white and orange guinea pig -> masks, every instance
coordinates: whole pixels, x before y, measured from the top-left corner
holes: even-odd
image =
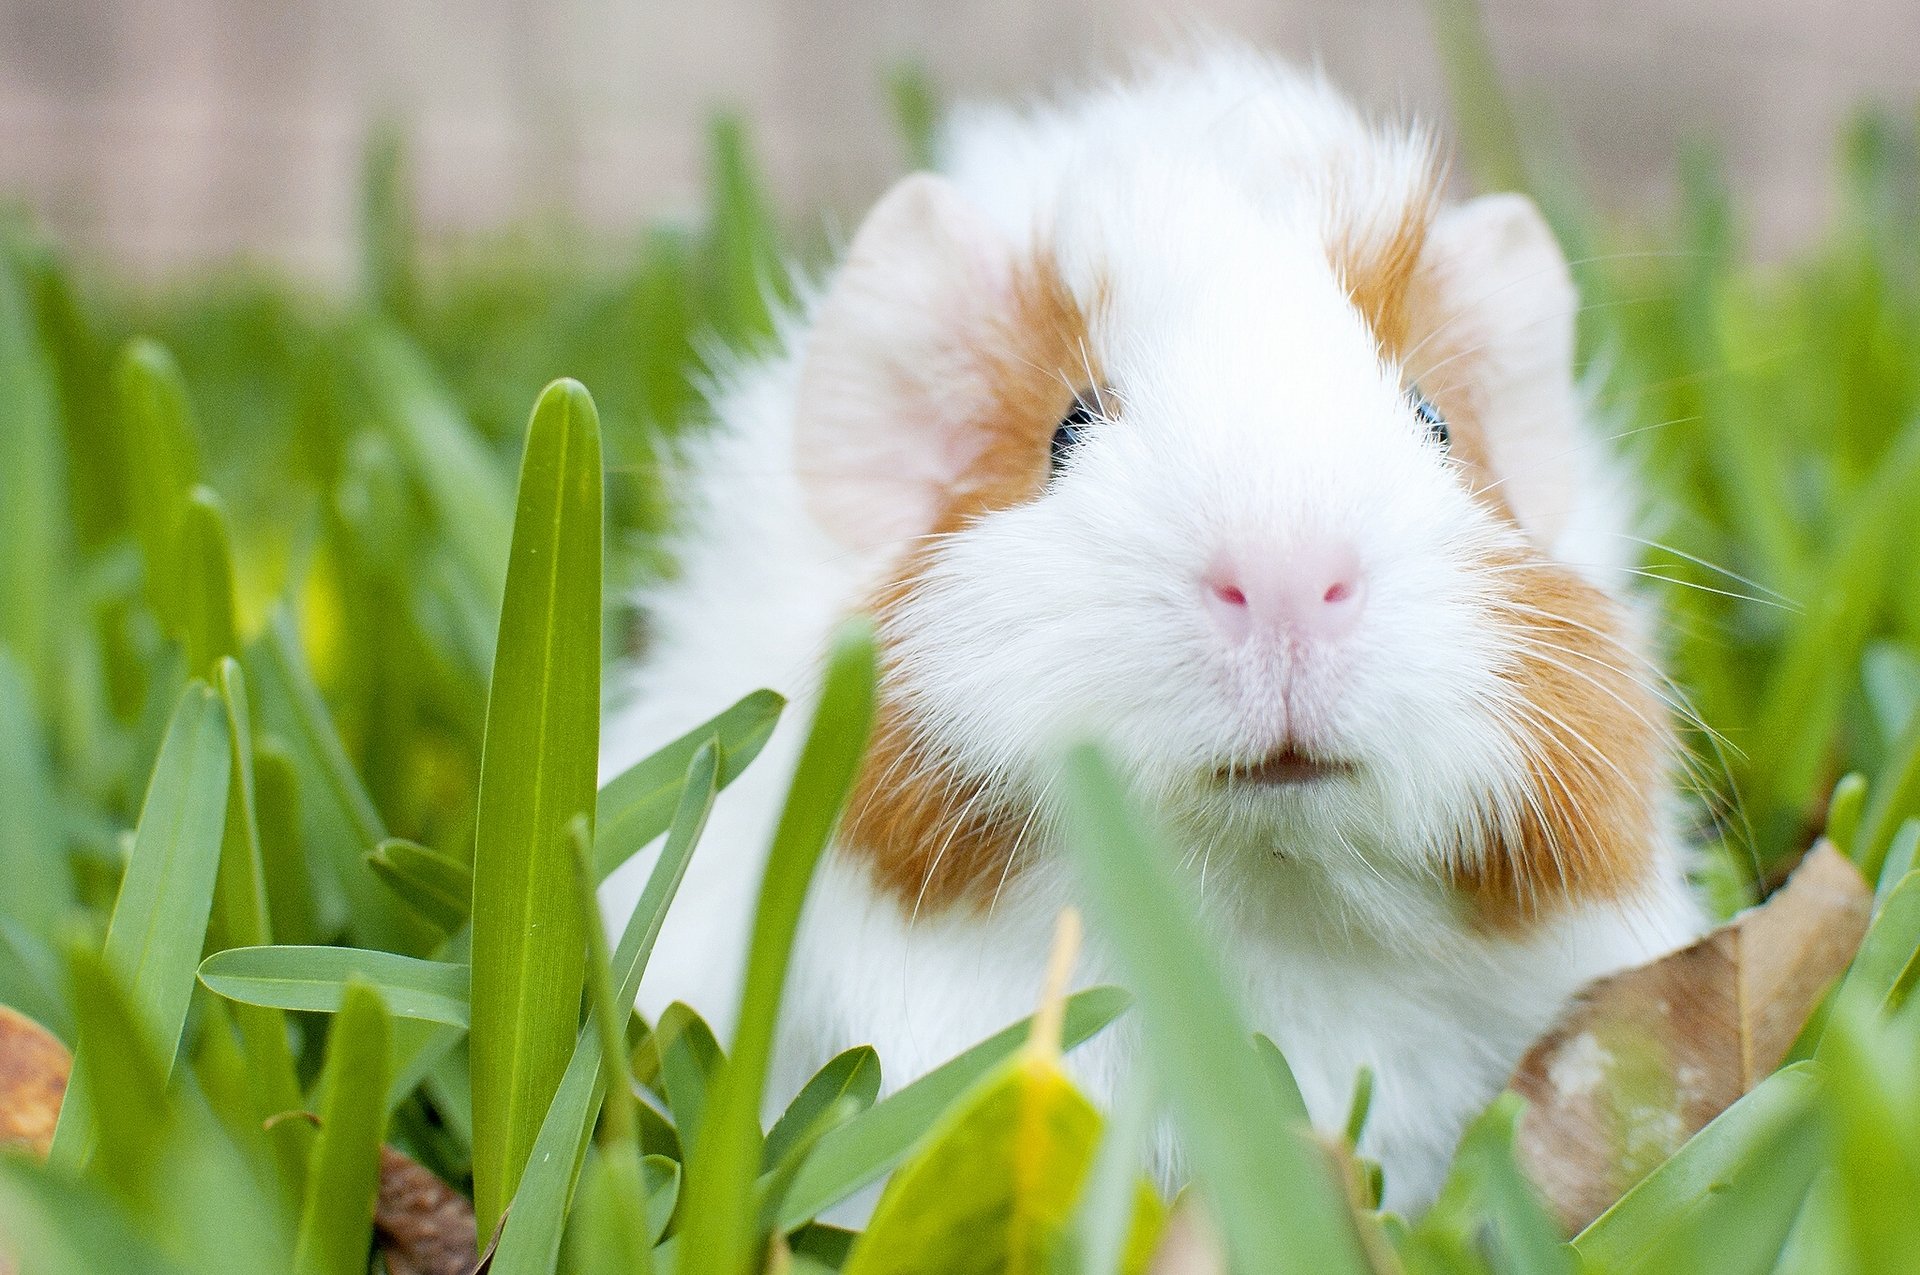
[[[1040,109],[962,109],[943,132],[941,173],[906,177],[868,213],[837,268],[783,321],[776,351],[719,371],[708,429],[685,452],[680,573],[644,599],[656,638],[607,731],[606,774],[763,684],[797,700],[764,755],[720,802],[645,975],[644,1012],[684,999],[730,1034],[764,850],[797,750],[827,633],[850,612],[877,616],[883,669],[875,737],[831,852],[816,877],[789,977],[771,1100],[782,1101],[837,1050],[871,1042],[895,1088],[1033,1010],[1057,913],[1074,898],[1047,794],[1065,740],[1098,737],[1170,834],[1253,1024],[1283,1047],[1314,1120],[1337,1127],[1363,1065],[1378,1078],[1361,1149],[1383,1163],[1388,1206],[1408,1211],[1431,1201],[1461,1132],[1575,988],[1688,941],[1703,924],[1682,872],[1668,709],[1641,624],[1624,592],[1629,498],[1577,396],[1571,353],[1577,302],[1566,261],[1534,206],[1514,194],[1447,203],[1429,135],[1370,123],[1320,79],[1243,50],[1216,48]],[[1124,1020],[1069,1057],[1090,1092],[1107,1095],[1137,1055],[1137,1031]],[[606,887],[609,921],[625,923],[649,862],[633,862]],[[1078,980],[1111,981],[1095,935]],[[1169,1180],[1181,1172],[1171,1137],[1155,1153]]]

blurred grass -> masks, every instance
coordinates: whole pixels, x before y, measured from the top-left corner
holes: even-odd
[[[490,1218],[528,1165],[498,1255],[503,1270],[593,1269],[597,1232],[632,1247],[642,1217],[661,1268],[740,1270],[769,1241],[794,1270],[835,1269],[852,1240],[812,1219],[902,1162],[953,1150],[934,1130],[1003,1083],[1020,1027],[886,1099],[828,1067],[765,1146],[751,1122],[805,875],[844,788],[833,765],[795,785],[796,824],[769,868],[750,1028],[730,1060],[694,1015],[672,1011],[633,1056],[649,1091],[627,1133],[588,1149],[609,1040],[577,1016],[573,816],[593,816],[593,867],[601,876],[664,832],[669,845],[632,927],[585,979],[603,1013],[622,1014],[712,802],[766,742],[779,699],[754,695],[598,790],[583,788],[595,666],[645,642],[628,586],[673,568],[661,542],[672,487],[655,458],[680,431],[699,428],[700,366],[712,353],[764,344],[799,251],[758,177],[745,124],[723,117],[712,129],[707,213],[608,243],[532,225],[452,243],[422,243],[401,134],[383,128],[367,148],[361,281],[348,296],[312,296],[270,274],[234,271],[151,295],[85,270],[20,221],[0,230],[0,880],[0,994],[78,1046],[80,1065],[50,1174],[0,1154],[0,1241],[34,1244],[26,1270],[269,1268],[298,1248],[310,1269],[349,1269],[365,1231],[366,1149],[377,1132],[464,1189],[480,1163]],[[1412,1229],[1347,1198],[1367,1172],[1336,1147],[1334,1178],[1312,1153],[1257,1166],[1259,1140],[1298,1132],[1284,1059],[1236,1025],[1192,949],[1189,917],[1095,755],[1076,755],[1080,817],[1131,852],[1096,864],[1096,883],[1143,979],[1142,1023],[1164,1063],[1163,1094],[1198,1129],[1238,1261],[1289,1250],[1375,1270],[1696,1269],[1737,1234],[1748,1270],[1892,1269],[1908,1233],[1886,1212],[1920,1194],[1920,1120],[1899,1084],[1919,1050],[1920,886],[1910,872],[1920,795],[1920,231],[1918,121],[1864,114],[1840,141],[1835,224],[1793,260],[1756,268],[1714,155],[1684,154],[1678,207],[1645,225],[1598,220],[1538,119],[1501,95],[1470,4],[1436,4],[1471,172],[1533,191],[1568,246],[1587,299],[1580,342],[1597,419],[1644,475],[1649,540],[1635,546],[1690,733],[1702,883],[1723,913],[1759,898],[1834,813],[1835,840],[1882,882],[1883,911],[1808,1063],[1779,1073],[1657,1171],[1571,1250],[1554,1243],[1512,1163],[1510,1102],[1477,1123],[1439,1208]],[[507,565],[527,411],[548,384],[571,375],[592,389],[555,391],[581,422],[597,412],[604,469],[601,522],[604,572],[575,538],[549,592],[517,587]],[[522,902],[536,880],[563,993],[543,1008],[468,987],[469,918],[511,985],[547,984],[494,905]],[[600,642],[575,641],[560,751],[484,738],[488,721],[545,719],[531,703],[560,614],[603,618]],[[1079,1231],[1129,1217],[1125,1155],[1090,1171],[1101,1185],[1058,1269],[1125,1267],[1140,1245]],[[298,1119],[260,1132],[265,1106],[340,1109],[349,1066],[383,1099],[318,1138]],[[887,83],[913,157],[926,155],[936,95],[919,72]],[[485,1001],[543,1062],[467,1050],[462,1024]],[[1111,990],[1084,993],[1064,1007],[1068,1045],[1102,1028],[1126,1003]],[[548,763],[568,797],[538,810],[530,788]],[[652,1213],[605,1194],[635,1180],[635,1149]],[[508,1090],[524,1100],[507,1133],[488,1105]],[[481,797],[482,760],[497,749],[506,776]],[[1218,1100],[1235,1092],[1259,1109],[1238,1124]],[[872,689],[842,671],[843,708]],[[683,1222],[704,1242],[682,1262]],[[1259,1214],[1282,1177],[1286,1206]]]

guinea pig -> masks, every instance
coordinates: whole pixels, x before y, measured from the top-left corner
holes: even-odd
[[[655,637],[607,727],[607,774],[758,685],[796,701],[763,757],[720,801],[645,975],[643,1012],[684,999],[730,1033],[764,848],[794,760],[826,634],[849,613],[875,615],[882,667],[876,736],[806,908],[783,1006],[775,1102],[840,1049],[871,1042],[893,1089],[1033,1010],[1057,913],[1075,900],[1048,790],[1067,739],[1100,739],[1171,841],[1253,1027],[1281,1045],[1316,1124],[1338,1128],[1363,1065],[1377,1078],[1361,1149],[1383,1165],[1386,1205],[1413,1211],[1433,1198],[1461,1132],[1570,994],[1592,979],[1681,945],[1703,927],[1683,871],[1668,694],[1627,576],[1631,490],[1584,411],[1572,365],[1577,298],[1566,259],[1533,204],[1509,193],[1449,203],[1429,133],[1371,122],[1317,77],[1230,45],[1143,67],[1130,78],[1040,106],[960,109],[943,128],[938,173],[907,176],[866,215],[836,268],[783,318],[773,347],[715,371],[710,426],[684,447],[679,571],[642,599]],[[1110,1095],[1138,1052],[1126,1020],[1068,1058],[1094,1096]],[[645,874],[639,861],[608,882],[607,917],[624,923]],[[1096,940],[1077,971],[1083,986],[1112,978]],[[1180,1171],[1171,1137],[1154,1150],[1163,1175]]]

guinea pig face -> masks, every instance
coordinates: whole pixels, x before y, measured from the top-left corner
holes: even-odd
[[[882,724],[842,837],[915,905],[988,898],[1032,850],[1058,745],[1076,733],[1098,736],[1195,847],[1256,872],[1280,858],[1376,877],[1387,866],[1431,876],[1492,924],[1520,923],[1558,902],[1631,890],[1651,830],[1666,729],[1617,601],[1559,558],[1590,502],[1571,386],[1572,291],[1560,253],[1528,203],[1504,196],[1437,213],[1423,182],[1334,219],[1307,216],[1198,179],[1127,182],[1125,199],[1079,185],[1032,244],[1012,244],[939,178],[914,177],[871,213],[813,319],[800,374],[796,461],[814,515],[848,547],[873,557],[886,658]]]

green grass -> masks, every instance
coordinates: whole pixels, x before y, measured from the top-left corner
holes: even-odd
[[[972,1269],[1133,1270],[1163,1209],[1135,1184],[1147,1096],[1131,1094],[1103,1128],[1016,1025],[917,1083],[876,1102],[884,1058],[856,1052],[831,1063],[768,1136],[754,1123],[798,904],[867,725],[873,651],[861,631],[844,633],[772,858],[754,937],[746,1028],[728,1060],[695,1017],[675,1012],[631,1058],[610,1058],[664,913],[711,809],[763,745],[783,704],[756,694],[597,790],[592,787],[601,665],[635,645],[628,586],[672,567],[658,546],[669,500],[650,447],[694,419],[696,350],[762,342],[789,241],[736,119],[714,127],[708,214],[599,244],[534,228],[423,249],[396,135],[369,146],[361,280],[347,297],[314,297],[270,275],[233,272],[151,296],[80,269],[19,219],[0,224],[0,987],[0,995],[78,1048],[77,1077],[48,1166],[0,1154],[0,1239],[30,1271],[364,1270],[372,1150],[381,1136],[480,1200],[481,1240],[505,1209],[496,1272],[605,1271],[622,1252],[661,1270],[739,1272],[776,1244],[791,1270]],[[1598,219],[1537,123],[1521,126],[1492,82],[1470,6],[1437,6],[1474,171],[1530,187],[1569,246],[1588,302],[1581,334],[1597,413],[1642,471],[1655,526],[1640,558],[1677,685],[1690,707],[1703,887],[1723,914],[1761,896],[1828,820],[1839,846],[1882,883],[1880,917],[1817,1037],[1568,1246],[1515,1169],[1510,1098],[1474,1124],[1438,1207],[1411,1226],[1364,1207],[1364,1168],[1305,1139],[1283,1059],[1237,1022],[1159,849],[1096,752],[1075,753],[1068,774],[1074,827],[1114,851],[1082,862],[1096,919],[1118,935],[1140,1002],[1097,988],[1065,1006],[1065,1045],[1139,1013],[1162,1096],[1185,1127],[1237,1270],[1881,1272],[1920,1261],[1920,902],[1920,552],[1920,134],[1914,120],[1862,115],[1838,146],[1839,213],[1821,238],[1781,265],[1753,266],[1714,157],[1689,151],[1673,215],[1633,228]],[[615,951],[588,951],[578,875],[606,873],[661,835],[668,848]],[[811,1220],[903,1163],[902,1188],[862,1239]],[[889,82],[911,154],[923,153],[933,97],[919,74]],[[980,1215],[1004,1219],[1006,1254],[914,1249]],[[602,1105],[631,1060],[649,1100]]]

